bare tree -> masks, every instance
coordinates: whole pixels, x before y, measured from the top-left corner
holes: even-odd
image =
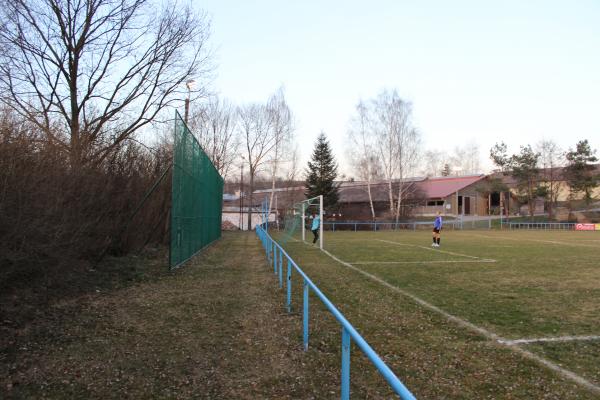
[[[376,139],[377,146],[377,150],[382,166],[382,172],[387,182],[390,214],[394,214],[394,202],[393,181],[397,170],[395,145],[394,124],[395,117],[390,114],[390,110],[389,103],[394,101],[386,90],[380,94],[376,99],[371,101],[370,105],[373,116],[371,119],[371,129],[372,133]]]
[[[536,144],[536,151],[540,154],[539,163],[541,168],[540,175],[540,180],[542,181],[547,192],[547,203],[549,219],[553,218],[554,209],[557,203],[560,192],[563,185],[563,178],[560,172],[560,167],[564,166],[564,152],[553,140],[542,140]]]
[[[410,109],[407,110],[406,119],[402,119],[402,122],[397,132],[397,148],[398,180],[398,192],[395,219],[397,223],[401,213],[401,209],[404,200],[415,188],[413,182],[405,183],[406,178],[412,175],[418,163],[418,159],[420,144],[420,134],[412,125],[410,118]]]
[[[248,190],[249,192],[249,201],[248,206],[252,208],[253,202],[253,195],[255,179],[257,175],[268,163],[270,154],[277,144],[276,139],[273,134],[271,115],[266,105],[253,103],[242,106],[238,108],[240,134],[244,149],[242,157],[249,168],[248,174],[249,178]],[[252,222],[252,213],[248,212],[248,226],[250,230]]]
[[[237,157],[240,143],[238,132],[236,128],[237,118],[237,114],[234,106],[228,101],[219,99],[218,97],[211,97],[207,104],[194,109],[191,114],[190,123],[191,130],[195,132],[200,144],[222,177],[227,178],[233,167]]]
[[[350,162],[358,177],[367,183],[367,191],[372,218],[374,221],[376,217],[373,201],[371,188],[373,180],[377,178],[380,168],[376,148],[375,138],[369,130],[369,111],[366,104],[361,100],[356,106],[355,110],[356,114],[352,117],[347,135],[349,140],[348,141],[349,146],[347,150]]]
[[[403,200],[412,185],[405,185],[405,180],[416,168],[420,142],[420,133],[412,126],[412,107],[410,103],[401,99],[396,91],[390,91],[384,90],[370,104],[372,116],[371,129],[376,138],[379,156],[383,167],[383,172],[387,181],[391,214],[398,220],[400,215]],[[397,183],[397,201],[394,201],[394,192],[393,183],[395,179]]]
[[[479,146],[475,143],[469,143],[463,146],[456,146],[453,151],[449,163],[451,167],[461,171],[464,174],[476,174],[481,172],[481,159]]]
[[[285,177],[286,181],[290,183],[295,182],[301,172],[300,168],[300,157],[298,145],[297,143],[293,143],[290,147],[289,152],[289,159],[286,164],[285,171]]]
[[[281,164],[285,159],[291,155],[292,149],[291,145],[293,136],[293,115],[285,99],[283,88],[281,88],[268,100],[267,109],[271,122],[270,126],[272,131],[269,135],[273,137],[274,144],[273,148],[269,155],[271,167],[271,191],[269,203],[269,214],[273,208],[276,178]]]
[[[449,157],[445,151],[435,150],[429,150],[424,152],[422,157],[421,166],[421,174],[427,176],[437,176],[444,175],[444,171],[446,167],[450,168],[450,164]]]
[[[186,80],[206,78],[211,69],[206,44],[209,34],[209,24],[204,15],[194,14],[189,7],[184,7],[172,1],[162,2],[147,0],[87,0],[73,1],[51,0],[0,0],[0,88],[2,101],[42,130],[50,142],[59,146],[69,153],[72,167],[90,162],[99,163],[132,134],[149,123],[162,110],[180,100]],[[199,89],[197,94],[201,95],[204,89]]]

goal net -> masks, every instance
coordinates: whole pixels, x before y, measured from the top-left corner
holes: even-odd
[[[317,239],[315,243],[322,249],[323,247],[323,199],[321,195],[295,204],[291,208],[287,210],[284,219],[285,232],[282,239],[283,243],[290,241],[300,241],[312,243],[315,238],[312,227],[316,227]]]

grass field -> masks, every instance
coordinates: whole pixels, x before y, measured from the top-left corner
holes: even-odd
[[[430,233],[425,231],[382,232],[325,232],[325,252],[294,239],[286,242],[285,247],[293,258],[339,307],[375,349],[389,359],[393,370],[419,397],[430,398],[448,397],[469,398],[600,398],[600,233],[594,232],[518,231],[444,231],[440,248],[431,248]]]
[[[297,273],[293,277],[293,304],[291,314],[284,307],[285,291],[277,287],[278,282],[254,232],[228,233],[180,269],[169,274],[163,252],[109,260],[77,282],[81,290],[54,297],[36,307],[24,308],[18,297],[7,298],[0,308],[0,399],[110,399],[139,398],[189,399],[336,399],[340,393],[340,326],[312,294],[310,302],[310,343],[307,353],[302,348],[302,286]],[[600,382],[600,340],[504,342],[514,340],[599,335],[600,275],[596,260],[600,238],[595,233],[493,232],[444,231],[441,249],[430,249],[428,232],[325,233],[326,252],[294,240],[285,245],[294,259],[363,336],[386,363],[419,399],[597,399]],[[351,393],[353,399],[393,399],[389,387],[368,360],[352,346]]]
[[[335,363],[325,364],[321,352],[315,346],[309,354],[303,351],[298,336],[301,331],[301,320],[285,312],[254,232],[234,233],[226,232],[223,237],[175,272],[169,273],[164,253],[106,260],[109,265],[100,264],[95,273],[103,276],[95,280],[97,289],[87,293],[75,292],[68,298],[62,297],[45,306],[40,305],[34,316],[4,313],[0,323],[0,399],[297,399],[336,398],[338,372]]]

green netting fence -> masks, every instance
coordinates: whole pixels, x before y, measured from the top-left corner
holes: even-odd
[[[175,121],[173,157],[172,184],[171,232],[170,245],[170,267],[175,269],[207,245],[221,237],[223,179],[210,160],[177,111]]]

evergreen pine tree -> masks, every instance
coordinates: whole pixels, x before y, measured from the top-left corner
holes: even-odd
[[[450,176],[451,171],[450,170],[450,166],[447,162],[446,165],[445,163],[441,172],[441,175],[445,177]]]
[[[593,190],[598,184],[598,177],[595,173],[595,163],[599,160],[595,155],[595,150],[592,150],[587,140],[582,140],[577,143],[575,149],[566,153],[566,159],[568,164],[565,170],[565,176],[569,185],[571,194],[570,193],[571,200],[579,193],[583,193],[587,205],[591,202]]]
[[[307,198],[312,198],[323,194],[323,205],[325,210],[330,210],[336,207],[339,199],[338,186],[334,181],[337,176],[337,165],[324,132],[321,132],[316,143],[306,171],[306,190],[305,194]]]

